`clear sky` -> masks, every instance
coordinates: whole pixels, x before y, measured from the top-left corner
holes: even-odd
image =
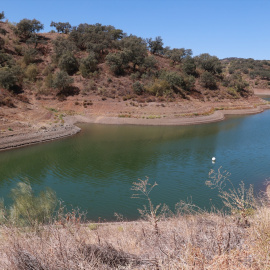
[[[62,22],[69,22],[73,26],[83,23],[93,24],[98,23],[114,26],[123,30],[127,33],[136,35],[145,38],[160,36],[163,38],[164,45],[173,48],[185,48],[193,50],[194,55],[207,52],[220,58],[231,57],[238,57],[260,59],[270,59],[270,0],[87,0],[11,0],[1,0],[0,11],[3,10],[7,19],[11,22],[18,22],[24,18],[31,19],[36,18],[44,24],[46,32],[51,30],[50,25],[51,21]]]

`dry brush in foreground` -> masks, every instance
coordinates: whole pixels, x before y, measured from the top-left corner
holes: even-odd
[[[186,204],[179,204],[179,213],[168,216],[164,215],[166,209],[152,204],[149,194],[155,185],[150,186],[147,179],[134,183],[133,190],[146,197],[147,204],[141,212],[142,216],[146,219],[133,222],[124,222],[91,224],[83,222],[80,214],[76,212],[65,214],[61,213],[46,224],[40,224],[32,226],[16,224],[13,219],[1,226],[0,251],[0,269],[21,270],[99,269],[220,269],[270,269],[269,257],[270,245],[270,211],[268,199],[256,200],[251,195],[252,188],[245,190],[243,185],[238,189],[231,189],[231,193],[224,192],[222,178],[219,173],[213,178],[212,185],[220,184],[223,199],[233,207],[230,216],[220,212],[210,213],[199,211],[193,212],[191,206]],[[31,191],[27,196],[32,199]],[[34,212],[32,217],[36,217]]]

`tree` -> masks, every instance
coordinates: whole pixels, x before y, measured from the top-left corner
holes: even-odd
[[[183,59],[187,57],[192,55],[193,54],[191,49],[185,49],[183,48],[179,49],[173,48],[175,49],[169,50],[167,51],[166,56],[173,61],[174,64],[176,62],[181,63]]]
[[[209,89],[216,89],[217,87],[216,80],[215,76],[211,73],[207,71],[205,71],[201,76],[200,81],[202,86],[203,86]]]
[[[176,72],[172,72],[166,71],[164,73],[163,71],[159,77],[161,79],[167,81],[172,88],[180,87],[184,87],[184,80],[182,76]]]
[[[195,61],[191,56],[187,56],[183,61],[182,66],[183,71],[186,73],[190,75],[194,75],[196,72],[196,66]]]
[[[98,62],[96,58],[94,53],[90,53],[87,57],[81,60],[80,69],[81,73],[84,78],[88,77],[89,73],[93,72],[97,70],[97,66]]]
[[[41,22],[35,19],[31,20],[27,19],[23,19],[16,25],[17,27],[17,34],[26,40],[27,39],[31,37],[31,36],[44,29],[44,25],[40,23]]]
[[[73,83],[74,80],[67,74],[68,73],[64,71],[60,71],[56,73],[55,76],[53,84],[53,87],[58,89],[61,93],[62,92]]]
[[[64,33],[66,34],[70,32],[71,28],[71,27],[70,23],[66,22],[65,23],[61,22],[54,22],[52,21],[50,25],[51,27],[55,27],[58,33]]]
[[[76,50],[76,46],[74,42],[61,36],[62,37],[57,37],[56,40],[53,41],[54,49],[55,56],[54,54],[54,56],[56,61],[58,62],[59,58],[64,54],[70,52],[70,53],[75,51]]]
[[[68,52],[64,54],[63,54],[59,60],[59,68],[64,71],[65,71],[70,75],[74,74],[78,69],[79,65],[77,60],[73,54],[69,52]]]
[[[148,71],[150,71],[155,68],[156,68],[157,62],[156,58],[153,56],[149,56],[145,58],[143,64],[143,68],[144,68]]]
[[[161,37],[159,36],[154,39],[156,40],[152,40],[152,38],[146,40],[151,53],[154,54],[161,54],[163,50],[163,41]]]
[[[247,90],[245,89],[249,86],[248,82],[245,81],[240,73],[237,73],[235,74],[231,76],[230,75],[229,81],[229,85],[227,86],[232,87],[236,90],[236,91],[241,93],[242,92]]]
[[[219,61],[218,57],[209,55],[208,53],[205,53],[195,57],[195,59],[200,67],[206,71],[207,71],[213,74],[219,74],[222,72],[222,68],[220,60]]]
[[[142,84],[138,81],[137,81],[132,85],[133,91],[136,93],[134,94],[141,95],[144,91],[145,90],[143,85],[144,84]]]
[[[124,51],[128,61],[133,63],[133,71],[135,71],[136,67],[136,66],[140,66],[143,65],[145,57],[147,56],[147,47],[145,42],[143,39],[136,36],[131,35],[122,39],[120,45],[123,49],[123,51]]]
[[[111,71],[116,75],[120,75],[124,73],[124,69],[128,66],[128,61],[129,63],[128,57],[125,52],[119,52],[117,53],[109,53],[106,57],[106,61],[109,66]]]
[[[6,88],[4,89],[10,90],[15,87],[18,81],[18,77],[16,76],[16,72],[11,68],[4,67],[6,68],[0,68],[0,83],[1,87]]]
[[[3,10],[0,14],[0,20],[3,20],[5,17],[4,12]]]

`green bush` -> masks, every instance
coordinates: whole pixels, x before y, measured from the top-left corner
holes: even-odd
[[[36,65],[35,64],[31,64],[26,68],[25,73],[25,77],[30,81],[35,82],[38,74],[38,70]]]
[[[129,60],[125,52],[119,52],[117,53],[109,53],[106,57],[106,62],[109,66],[111,71],[116,75],[122,75],[124,72],[125,68],[127,68]]]
[[[68,52],[62,55],[59,61],[59,68],[63,71],[67,72],[70,76],[71,75],[78,71],[78,69],[79,65],[77,60],[74,56],[73,54]]]
[[[57,205],[57,200],[55,192],[48,188],[44,191],[40,192],[39,196],[35,196],[33,191],[29,183],[19,182],[15,188],[11,192],[11,196],[13,203],[9,208],[5,208],[3,203],[1,203],[1,211],[0,222],[11,222],[16,225],[21,226],[28,226],[35,227],[40,224],[44,224],[49,222],[52,218]]]
[[[26,49],[23,53],[23,62],[26,64],[24,65],[28,65],[35,62],[37,54],[37,50],[33,48],[30,48]]]
[[[190,75],[194,75],[196,72],[196,67],[195,60],[190,56],[186,57],[183,61],[182,68],[184,72]]]
[[[5,88],[6,89],[10,90],[14,87],[15,87],[18,81],[18,79],[14,71],[10,68],[5,67],[0,69],[0,83],[1,87]]]
[[[162,71],[159,77],[162,81],[163,80],[167,81],[170,86],[174,88],[177,87],[184,87],[185,83],[183,78],[179,73],[175,72],[166,71]]]
[[[170,84],[165,80],[156,80],[154,83],[147,87],[146,86],[146,91],[153,95],[157,96],[170,95],[172,94],[172,90]]]
[[[96,71],[97,70],[97,66],[98,62],[96,58],[94,53],[90,53],[87,57],[81,60],[80,69],[81,73],[84,78],[87,78],[89,74]]]
[[[53,87],[59,89],[57,90],[63,91],[73,83],[73,78],[72,78],[64,71],[59,71],[61,72],[57,72],[55,75],[53,83]]]
[[[143,84],[142,84],[138,81],[136,81],[132,86],[134,93],[138,95],[141,95],[144,91],[145,90]]]
[[[54,49],[54,61],[57,63],[62,55],[67,53],[71,53],[75,51],[76,50],[76,46],[73,41],[71,41],[61,36],[59,37],[57,37],[56,40],[53,41]]]
[[[207,71],[206,71],[201,75],[200,80],[200,82],[203,87],[210,89],[215,89],[217,88],[217,84],[216,77],[214,75]]]

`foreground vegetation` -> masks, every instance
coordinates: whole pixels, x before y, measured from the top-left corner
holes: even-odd
[[[146,200],[146,205],[140,211],[142,219],[134,222],[124,222],[120,217],[117,223],[88,223],[78,211],[66,212],[61,206],[54,212],[57,201],[54,192],[48,190],[35,197],[30,185],[26,183],[20,183],[12,192],[14,203],[9,209],[2,207],[0,250],[1,256],[0,265],[2,269],[128,269],[269,269],[270,265],[269,256],[270,241],[269,237],[270,229],[270,212],[267,196],[259,198],[253,196],[252,185],[247,190],[242,182],[239,188],[234,188],[231,184],[227,172],[217,172],[211,171],[209,179],[206,184],[213,188],[217,188],[229,212],[214,210],[206,212],[191,204],[181,202],[176,205],[176,209],[173,214],[166,206],[152,204],[150,196],[151,191],[157,184],[150,185],[148,179],[135,182],[132,188],[135,198],[143,196]]]

